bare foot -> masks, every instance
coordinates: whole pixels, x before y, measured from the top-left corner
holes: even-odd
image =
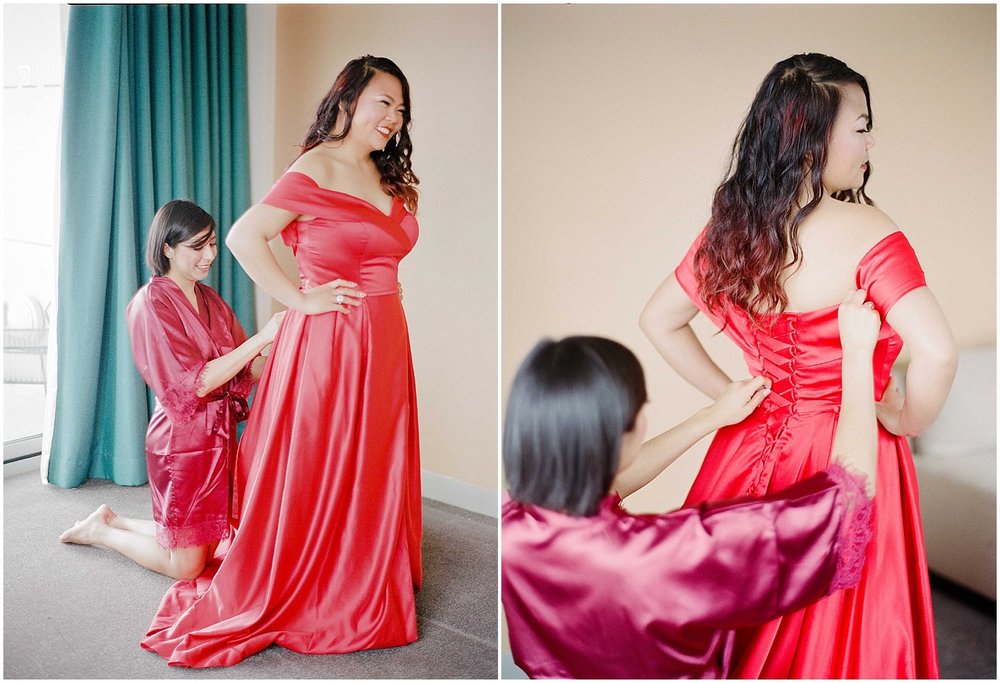
[[[107,504],[102,504],[99,508],[85,519],[77,522],[69,529],[63,532],[59,538],[60,542],[67,543],[83,544],[87,545],[98,543],[103,529],[107,528],[116,515]]]

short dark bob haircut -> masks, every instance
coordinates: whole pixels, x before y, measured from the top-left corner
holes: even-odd
[[[169,272],[171,265],[164,252],[164,245],[172,248],[197,236],[207,229],[210,230],[203,238],[188,246],[198,250],[215,235],[216,224],[213,217],[196,204],[185,200],[173,200],[161,206],[153,218],[147,240],[146,251],[146,262],[152,272],[158,276],[164,276]]]
[[[622,436],[634,428],[637,414],[647,398],[643,369],[635,355],[623,345],[603,337],[574,336],[558,341],[547,339],[538,343],[521,365],[514,379],[508,400],[503,443],[503,460],[511,497],[519,501],[577,516],[589,516],[596,513],[601,499],[607,495],[617,472]]]

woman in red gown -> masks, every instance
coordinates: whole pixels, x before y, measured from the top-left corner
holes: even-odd
[[[729,175],[717,190],[709,223],[673,274],[660,285],[643,312],[640,325],[662,355],[679,374],[712,398],[730,381],[708,356],[688,324],[700,310],[738,346],[751,372],[771,378],[772,394],[747,420],[717,433],[687,499],[687,504],[736,496],[762,496],[801,480],[826,467],[838,415],[842,352],[836,335],[838,293],[849,287],[862,287],[885,321],[874,354],[874,397],[879,399],[879,482],[873,535],[860,585],[760,627],[742,632],[734,649],[734,678],[933,678],[939,673],[914,468],[905,437],[920,433],[934,420],[944,401],[956,368],[954,340],[905,235],[866,197],[872,118],[867,81],[841,61],[810,53],[778,62],[765,79],[738,134]],[[905,342],[910,352],[905,399],[891,384],[890,369]]]
[[[407,331],[396,268],[417,240],[415,177],[410,170],[410,101],[407,80],[389,59],[367,56],[348,63],[321,104],[300,155],[264,199],[236,222],[226,242],[251,277],[289,310],[275,340],[238,453],[235,512],[238,529],[223,560],[193,582],[180,582],[167,594],[142,645],[177,665],[200,667],[232,665],[274,643],[301,653],[322,654],[404,645],[417,639],[414,594],[420,583],[421,502],[416,400]],[[269,250],[268,241],[279,234],[295,253],[303,286],[290,282]]]
[[[248,339],[233,311],[214,290],[200,282],[207,277],[217,252],[215,222],[209,214],[191,202],[176,199],[162,206],[154,217],[147,240],[146,260],[154,276],[134,295],[126,311],[135,366],[157,398],[146,436],[146,452],[154,521],[125,518],[104,505],[60,536],[61,542],[100,545],[117,551],[150,569],[178,579],[192,579],[202,572],[220,540],[229,535],[231,465],[236,449],[236,421],[246,418],[246,400],[264,365],[259,352],[272,341],[284,313],[275,314],[261,332]]]

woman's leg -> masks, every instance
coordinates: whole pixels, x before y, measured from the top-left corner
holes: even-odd
[[[183,548],[165,549],[158,545],[154,536],[145,532],[152,523],[144,524],[145,520],[133,520],[122,518],[121,526],[112,525],[118,516],[106,505],[101,505],[95,512],[66,531],[59,538],[60,542],[88,545],[101,545],[116,551],[149,569],[176,579],[192,579],[198,576],[212,556],[213,544]]]
[[[112,517],[108,522],[109,526],[120,529],[155,537],[156,531],[156,525],[152,520],[128,518],[112,512]]]

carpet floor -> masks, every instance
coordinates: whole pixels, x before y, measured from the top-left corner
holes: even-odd
[[[230,668],[195,669],[168,666],[160,656],[141,649],[139,643],[172,580],[142,568],[114,552],[101,548],[60,544],[56,538],[64,530],[105,502],[123,516],[151,518],[148,487],[122,487],[97,479],[70,490],[41,485],[36,472],[4,479],[4,647],[3,678],[214,679],[218,678],[267,679],[494,679],[498,678],[497,571],[497,520],[424,499],[424,584],[416,599],[419,641],[404,647],[336,655],[302,655],[274,645]]]

